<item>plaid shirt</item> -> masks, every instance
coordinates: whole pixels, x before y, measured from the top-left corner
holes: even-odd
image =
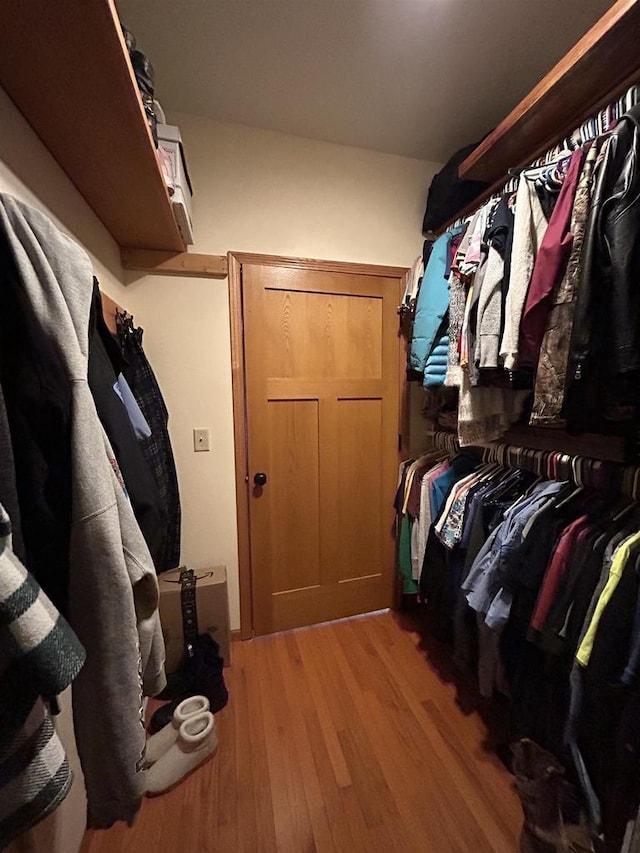
[[[143,330],[139,328],[120,327],[119,336],[123,353],[127,364],[123,372],[143,415],[151,429],[151,437],[140,440],[140,446],[156,482],[168,521],[164,555],[161,565],[156,567],[158,572],[178,567],[180,559],[181,510],[176,469],[168,429],[168,412],[158,382],[142,347]]]
[[[42,697],[55,696],[69,685],[84,663],[85,652],[72,630],[11,550],[11,527],[7,513],[0,504],[0,850],[46,816],[59,805],[70,789],[72,777],[64,751]]]

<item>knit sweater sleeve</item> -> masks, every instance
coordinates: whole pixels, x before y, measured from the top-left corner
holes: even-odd
[[[500,348],[500,355],[503,359],[505,368],[510,370],[515,368],[517,359],[520,323],[538,249],[547,227],[547,223],[533,184],[524,177],[520,181],[516,199],[516,205],[509,285],[505,306],[505,319],[504,330]]]

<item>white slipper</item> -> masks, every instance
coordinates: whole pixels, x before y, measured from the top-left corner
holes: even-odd
[[[172,745],[176,741],[180,727],[189,717],[209,711],[209,700],[204,696],[198,695],[187,698],[177,705],[173,715],[172,721],[151,737],[147,739],[145,755],[145,766],[153,765]]]
[[[214,717],[210,712],[206,711],[189,717],[180,727],[177,739],[146,773],[146,796],[154,796],[168,791],[177,786],[180,782],[213,756],[218,746]]]

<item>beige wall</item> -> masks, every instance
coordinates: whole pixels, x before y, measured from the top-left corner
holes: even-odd
[[[409,265],[421,247],[420,232],[426,192],[437,164],[290,136],[237,125],[218,123],[181,114],[170,116],[181,128],[195,193],[195,251],[221,253],[233,250],[393,265]]]
[[[336,260],[409,266],[421,247],[420,229],[426,194],[436,164],[191,117],[174,115],[169,118],[180,125],[194,188],[195,251],[218,254],[232,250]],[[183,561],[197,568],[220,562],[228,566],[232,628],[239,627],[239,616],[229,322],[227,286],[223,281],[146,277],[128,272],[126,304],[146,330],[145,346],[160,379],[171,415],[170,429],[178,466],[183,504]],[[193,454],[192,428],[210,427],[213,452]]]

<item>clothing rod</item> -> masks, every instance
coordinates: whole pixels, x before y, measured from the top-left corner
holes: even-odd
[[[601,460],[593,457],[567,454],[560,451],[539,450],[529,447],[509,444],[502,442],[494,442],[474,449],[481,451],[483,462],[493,462],[507,468],[518,468],[531,471],[537,475],[549,479],[573,481],[577,485],[627,495],[636,500],[640,499],[640,466],[623,464]],[[433,447],[451,454],[458,454],[461,450],[456,434],[443,431],[433,431],[430,435]],[[474,448],[467,449],[473,453]]]
[[[490,187],[490,193],[475,201],[472,208],[466,208],[445,230],[457,227],[473,217],[477,211],[492,198],[498,198],[506,192],[511,192],[516,187],[520,175],[528,170],[552,161],[562,149],[569,151],[574,150],[589,141],[612,130],[619,119],[640,100],[640,83],[629,86],[625,93],[600,109],[587,119],[568,136],[561,139],[544,153],[527,166],[520,169],[509,169],[505,176]]]

